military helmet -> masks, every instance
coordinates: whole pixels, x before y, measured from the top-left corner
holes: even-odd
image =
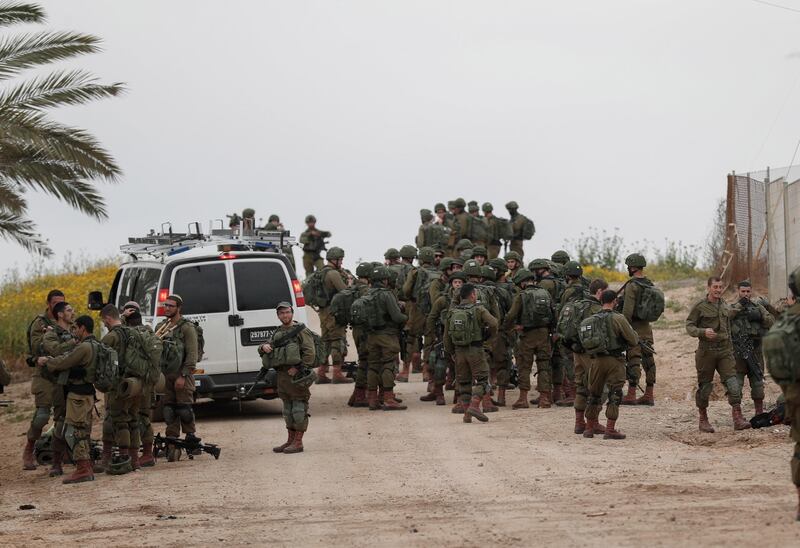
[[[315,216],[310,214],[305,217],[305,223],[310,223],[314,222],[314,224],[317,220]]]
[[[482,276],[486,279],[493,281],[496,280],[497,274],[495,270],[490,266],[485,264],[482,268]]]
[[[475,205],[472,205],[468,206],[468,211],[471,213],[476,213],[481,210],[479,208],[479,207],[476,203]]]
[[[447,203],[447,209],[449,210],[454,208],[455,206],[455,200],[449,200]]]
[[[357,266],[356,271],[356,276],[359,278],[369,278],[373,268],[372,264],[367,262],[362,262]]]
[[[517,210],[519,207],[516,201],[509,201],[505,206],[507,210]]]
[[[583,275],[583,271],[581,266],[578,262],[574,261],[570,261],[565,264],[564,269],[564,275],[574,277],[579,277]]]
[[[372,268],[370,275],[370,281],[378,281],[389,280],[391,277],[391,272],[386,266],[380,265]]]
[[[255,217],[255,210],[252,208],[245,208],[242,213],[242,217],[244,218],[251,219]]]
[[[113,458],[108,467],[106,473],[110,475],[120,475],[128,473],[133,472],[132,462],[129,456],[119,456]]]
[[[549,269],[550,265],[547,259],[542,258],[538,258],[531,261],[528,265],[528,269],[532,271],[540,269]]]
[[[466,208],[466,201],[462,198],[458,197],[460,198],[455,199],[453,202],[454,207],[463,209]]]
[[[314,384],[318,378],[317,374],[313,368],[304,368],[293,377],[291,382],[295,385],[300,387],[307,388]]]
[[[791,291],[795,297],[800,299],[800,266],[789,275],[788,280],[788,286]]]
[[[435,259],[435,253],[432,247],[425,247],[419,249],[418,256],[420,263],[433,263]]]
[[[522,260],[521,256],[515,251],[509,251],[504,257],[505,261],[512,260],[516,260],[517,262],[521,262]]]
[[[472,257],[479,256],[481,256],[488,257],[488,253],[485,247],[481,246],[476,246],[472,248]]]
[[[339,247],[331,247],[326,253],[326,260],[334,260],[343,259],[345,255],[344,250]]]
[[[278,222],[280,221],[279,216],[275,214],[271,214],[268,219],[268,222]]]
[[[477,206],[478,204],[479,203],[475,200],[471,200],[466,204],[470,207]]]
[[[453,273],[449,276],[449,282],[453,282],[452,281],[457,279],[466,282],[467,280],[466,274],[462,271],[458,271]]]
[[[400,248],[399,252],[400,256],[404,259],[409,259],[413,260],[417,255],[417,250],[414,246],[410,245],[405,245]]]
[[[401,256],[399,251],[395,248],[389,248],[384,254],[384,258],[388,260],[390,260],[399,259]]]
[[[471,259],[465,262],[463,270],[466,276],[470,277],[472,276],[479,277],[483,277],[483,271],[481,265],[477,261]]]
[[[472,249],[474,246],[470,239],[463,238],[456,243],[455,249],[458,251],[462,251],[465,249]]]
[[[451,268],[454,262],[453,258],[447,257],[443,257],[445,258],[442,258],[439,264],[439,270],[443,272],[444,272],[450,268]]]
[[[626,257],[625,262],[626,266],[631,267],[638,268],[642,268],[646,267],[646,261],[645,257],[641,254],[637,253],[632,253]]]
[[[453,265],[458,265],[462,267],[464,266],[465,261],[459,257],[455,257],[457,258],[453,258],[452,263],[453,261]]]
[[[487,202],[483,203],[481,208],[484,213],[493,211],[493,206],[491,203]]]
[[[552,254],[551,259],[553,262],[564,265],[570,261],[570,257],[568,253],[564,250],[558,250]]]
[[[427,222],[432,220],[433,218],[433,213],[428,209],[421,209],[420,211],[420,215],[422,222]]]
[[[522,268],[514,275],[513,280],[513,284],[519,285],[526,280],[535,278],[535,274],[529,270]]]
[[[507,263],[503,259],[495,258],[490,260],[488,264],[494,269],[500,273],[504,273],[508,271]]]
[[[436,203],[434,207],[434,212],[437,212],[441,210],[443,211],[447,211],[447,209],[443,203]]]

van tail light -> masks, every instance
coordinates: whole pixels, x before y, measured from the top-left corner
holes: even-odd
[[[165,316],[165,312],[163,304],[167,299],[169,295],[169,289],[165,288],[161,288],[158,293],[158,298],[156,310],[156,316]]]
[[[296,302],[296,307],[305,307],[305,300],[304,295],[302,290],[302,286],[300,281],[296,279],[292,279],[292,286]]]

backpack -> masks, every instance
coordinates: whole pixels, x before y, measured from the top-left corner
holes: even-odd
[[[489,234],[488,227],[484,219],[480,217],[476,217],[469,214],[467,224],[467,238],[473,242],[487,242]]]
[[[553,317],[553,313],[552,302],[550,294],[547,290],[540,287],[529,287],[521,292],[522,304],[522,311],[520,315],[520,323],[525,328],[532,328],[547,327],[552,323]]]
[[[510,221],[504,218],[494,217],[495,222],[491,224],[490,237],[490,241],[511,240],[513,236],[513,229]]]
[[[415,281],[411,296],[415,301],[419,310],[422,314],[427,316],[430,312],[432,307],[432,302],[430,294],[430,286],[433,280],[439,278],[441,274],[437,270],[422,266],[418,267]]]
[[[604,310],[581,321],[579,331],[579,342],[589,355],[608,354],[620,350],[621,346],[615,333],[612,326],[611,311]]]
[[[147,371],[144,376],[144,382],[150,386],[156,383],[161,373],[161,358],[163,350],[163,344],[161,339],[155,335],[153,331],[147,327],[143,326],[137,326],[131,328],[140,335],[144,342],[144,347],[147,349],[149,358],[149,366]]]
[[[775,323],[762,340],[762,346],[767,368],[774,381],[780,385],[784,385],[795,382],[800,378],[800,316],[796,315],[792,316],[785,315],[779,321]]]
[[[386,327],[386,321],[377,301],[377,295],[383,289],[373,289],[363,296],[356,299],[351,309],[351,318],[355,325],[359,325],[364,326],[372,330],[379,330]]]
[[[542,280],[550,280],[553,282],[555,295],[551,295],[551,297],[555,303],[559,303],[563,294],[566,289],[566,283],[563,279],[551,274],[551,275],[547,277],[543,277]]]
[[[497,311],[502,316],[497,319],[502,319],[503,312],[500,303],[497,287],[483,284],[480,284],[475,286],[477,293],[477,300],[476,304],[482,304],[488,311],[494,315],[493,311]]]
[[[313,307],[322,308],[327,307],[331,299],[324,286],[324,279],[331,267],[326,266],[321,269],[314,271],[303,283],[302,288],[306,303]]]
[[[665,308],[665,298],[663,292],[657,288],[648,280],[642,280],[634,277],[633,283],[636,283],[641,289],[637,298],[637,302],[634,311],[634,317],[642,321],[651,322],[657,321],[663,313]]]
[[[448,334],[452,342],[456,346],[468,346],[476,342],[482,342],[483,336],[481,326],[479,325],[475,311],[475,305],[470,304],[468,305],[460,305],[451,309],[448,318]]]
[[[86,369],[85,379],[90,383],[100,392],[107,392],[118,385],[122,377],[117,352],[111,347],[100,342],[95,339],[91,339],[90,342],[93,352],[91,363]]]
[[[528,218],[523,216],[524,221],[522,226],[520,235],[522,239],[527,240],[531,240],[535,233],[535,226],[532,220]]]
[[[434,247],[439,244],[444,248],[449,237],[449,230],[441,224],[430,223],[422,228],[423,242],[417,242],[419,247]]]
[[[319,334],[307,328],[308,333],[312,336],[313,341],[314,339],[315,354],[315,358],[314,362],[313,367],[317,367],[321,365],[326,365],[327,363],[328,350],[327,346]]]
[[[170,336],[162,339],[161,370],[165,375],[177,374],[182,366],[185,356],[184,342],[182,336]],[[195,328],[197,334],[198,348],[198,363],[204,355],[204,338],[203,331],[198,322],[184,318],[172,332],[177,334],[181,332],[181,328],[184,323],[188,323]]]
[[[566,345],[574,350],[577,347],[582,354],[584,350],[580,346],[579,334],[581,322],[585,319],[586,311],[590,309],[594,301],[586,299],[568,301],[562,308],[559,316],[556,330],[559,337]]]
[[[148,374],[151,366],[150,359],[151,359],[150,350],[142,334],[138,331],[130,327],[120,326],[114,329],[121,339],[122,345],[122,350],[118,357],[122,376],[127,377],[134,377],[142,379]]]
[[[359,291],[358,287],[350,287],[335,294],[331,300],[330,305],[330,310],[338,326],[346,326],[351,323],[351,309],[354,302],[359,297]]]

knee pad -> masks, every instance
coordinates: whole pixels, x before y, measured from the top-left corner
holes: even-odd
[[[71,453],[74,448],[77,441],[75,434],[75,430],[74,426],[70,425],[66,425],[64,429],[63,438]]]
[[[306,402],[302,401],[295,400],[290,402],[291,408],[291,415],[294,423],[299,425],[303,423],[308,416],[308,406]]]
[[[725,380],[724,384],[729,395],[741,395],[741,386],[737,377],[734,375]]]
[[[165,423],[168,424],[174,423],[177,417],[174,407],[174,404],[164,404],[163,409],[163,415]]]
[[[707,383],[699,383],[698,388],[698,395],[703,401],[707,401],[711,394],[713,389],[713,384],[709,382]]]
[[[608,400],[608,405],[619,406],[622,400],[623,395],[621,387],[616,389],[609,391]]]
[[[287,421],[287,424],[291,423],[292,413],[292,406],[291,402],[287,400],[283,402],[282,414],[283,418]]]
[[[37,407],[31,422],[32,426],[38,429],[42,429],[48,424],[50,417],[50,409],[47,407]]]
[[[179,404],[175,406],[177,415],[183,423],[188,423],[194,421],[194,415],[192,407],[190,404]]]

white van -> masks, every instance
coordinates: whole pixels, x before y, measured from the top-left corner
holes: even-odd
[[[196,231],[183,234],[164,233],[143,238],[129,238],[129,244],[121,246],[121,250],[130,257],[117,271],[107,300],[98,291],[89,295],[89,308],[97,310],[109,302],[120,308],[130,300],[140,304],[144,323],[154,326],[164,319],[163,303],[170,294],[179,294],[183,300],[183,316],[200,324],[204,335],[204,356],[197,366],[195,375],[196,397],[223,400],[242,397],[254,382],[262,364],[256,347],[268,340],[280,324],[275,307],[282,301],[293,303],[296,321],[306,323],[305,303],[301,284],[284,252],[291,249],[294,239],[286,232],[254,232],[244,237],[230,230],[211,230],[209,235],[199,233],[199,225],[195,223]],[[274,386],[261,382],[249,397],[271,399],[277,396]]]

